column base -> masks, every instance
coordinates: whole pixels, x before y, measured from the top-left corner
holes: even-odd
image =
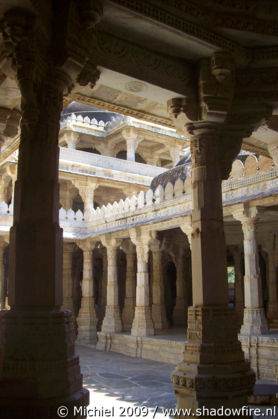
[[[131,330],[131,335],[134,336],[150,336],[154,335],[154,331],[153,320],[152,322],[150,307],[148,306],[136,306],[135,310],[135,314]]]
[[[168,328],[168,324],[166,316],[165,309],[161,304],[153,304],[152,307],[152,318],[155,330],[160,330]]]
[[[225,307],[200,307],[196,308],[190,307],[189,311],[188,326],[188,340],[185,345],[184,359],[172,374],[172,381],[178,400],[178,408],[191,409],[193,414],[199,408],[205,407],[210,408],[225,408],[240,407],[247,404],[247,396],[252,393],[253,386],[255,382],[255,374],[250,369],[249,363],[244,360],[244,355],[240,343],[237,339],[236,324],[236,317],[233,310]],[[179,416],[182,418],[187,416]]]
[[[269,332],[263,308],[244,308],[243,324],[240,330],[240,334],[245,335],[261,335],[268,334]]]
[[[186,326],[187,324],[187,309],[184,298],[180,297],[177,297],[176,300],[176,304],[174,308],[173,316],[173,320],[174,326]]]
[[[122,315],[123,331],[130,331],[132,326],[133,318],[134,320],[135,304],[135,298],[126,298],[125,301],[123,310]]]
[[[74,327],[71,313],[67,311],[21,311],[11,310],[0,313],[0,385],[1,389],[0,402],[0,417],[6,419],[23,417],[30,419],[44,418],[51,419],[57,418],[57,410],[59,406],[66,406],[69,410],[69,418],[76,417],[74,407],[88,406],[89,400],[89,394],[87,390],[82,388],[82,375],[80,374],[79,359],[74,353]]]
[[[117,306],[106,306],[105,316],[102,324],[102,328],[101,331],[106,333],[110,333],[121,332],[122,330],[122,324],[119,307]]]

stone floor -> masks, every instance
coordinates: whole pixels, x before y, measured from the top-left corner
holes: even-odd
[[[77,350],[80,357],[84,385],[90,392],[90,405],[88,408],[88,417],[112,417],[117,419],[122,417],[155,419],[169,418],[173,417],[166,410],[170,408],[175,408],[176,402],[176,398],[173,393],[173,387],[170,381],[170,375],[173,370],[173,366],[169,364],[161,363],[143,359],[129,357],[116,353],[99,351],[91,347],[87,347],[78,345]],[[277,386],[269,383],[260,382],[256,391],[262,394],[277,391]],[[269,414],[264,407],[255,406],[261,409],[261,414],[253,417],[260,418],[266,417],[271,418],[278,417],[278,405],[274,414]]]

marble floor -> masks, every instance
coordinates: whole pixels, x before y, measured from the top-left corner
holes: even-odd
[[[88,418],[91,417],[136,418],[159,419],[172,417],[167,410],[176,407],[176,398],[173,392],[173,387],[170,381],[170,376],[173,369],[173,365],[137,358],[130,357],[116,353],[99,351],[92,347],[88,347],[77,345],[77,353],[79,354],[83,377],[84,386],[90,391],[90,404],[87,410],[88,414]],[[274,384],[268,383],[260,382],[256,392],[263,393],[275,392],[277,388]],[[253,417],[260,418],[266,417],[273,418],[278,417],[278,405],[272,415],[266,411],[266,407],[256,406],[261,409],[262,414]]]

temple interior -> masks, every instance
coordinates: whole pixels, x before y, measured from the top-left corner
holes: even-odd
[[[206,0],[161,1],[151,0],[78,0],[40,2],[33,0],[5,0],[0,3],[0,377],[0,419],[55,419],[59,405],[68,408],[68,418],[85,417],[74,408],[89,406],[89,395],[83,381],[75,345],[171,364],[173,371],[170,378],[178,407],[191,409],[246,406],[256,381],[277,382],[278,374],[278,39],[277,27],[278,7],[276,0]]]

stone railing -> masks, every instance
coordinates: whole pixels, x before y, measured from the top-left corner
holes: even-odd
[[[60,151],[59,172],[67,172],[91,176],[116,180],[134,184],[135,183],[149,186],[154,177],[168,170],[168,169],[160,167],[124,160],[116,158],[82,151],[68,148],[60,147]]]
[[[169,182],[164,189],[160,184],[155,191],[148,189],[146,192],[142,191],[137,195],[94,209],[84,213],[79,210],[75,213],[72,209],[66,210],[60,207],[59,214],[60,223],[64,230],[64,236],[79,237],[79,238],[98,235],[121,229],[126,229],[133,226],[148,223],[173,219],[191,213],[192,209],[191,192],[187,181],[183,182],[179,178],[174,185]],[[227,206],[250,200],[278,194],[278,169],[245,178],[238,180],[230,180],[223,182],[223,205]],[[0,223],[1,227],[11,225],[13,212],[12,206],[2,202],[0,205]]]
[[[100,133],[106,134],[111,131],[122,126],[129,126],[137,128],[143,129],[154,132],[160,134],[173,137],[179,139],[185,139],[184,136],[176,133],[175,129],[164,126],[160,126],[156,124],[137,119],[129,116],[122,115],[118,115],[114,117],[111,121],[105,122],[102,120],[99,121],[95,118],[90,119],[88,116],[77,115],[73,112],[60,122],[60,129],[73,129],[79,132],[79,127],[83,130],[92,130]]]
[[[95,130],[104,131],[107,124],[107,122],[102,121],[104,120],[97,121],[96,117],[91,119],[87,116],[83,117],[81,114],[77,115],[74,113],[72,113],[60,122],[60,129],[70,128],[74,125],[80,125],[85,128],[91,128]]]

